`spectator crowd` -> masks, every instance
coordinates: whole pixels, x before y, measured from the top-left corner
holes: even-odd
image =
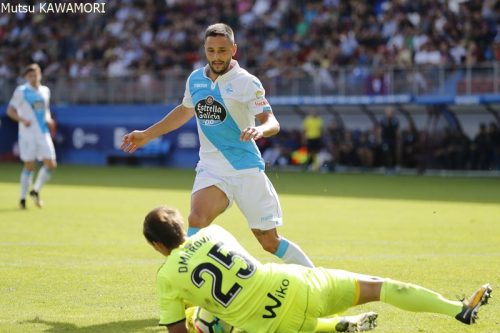
[[[384,116],[374,122],[372,129],[364,130],[348,128],[340,121],[335,119],[325,126],[319,122],[317,130],[321,131],[320,140],[312,145],[308,135],[310,119],[318,117],[314,111],[304,119],[304,129],[282,130],[279,136],[260,140],[258,144],[267,163],[271,166],[294,166],[309,170],[326,172],[341,169],[368,171],[379,168],[388,173],[396,173],[400,168],[415,169],[420,173],[430,170],[500,170],[500,128],[494,120],[488,124],[480,123],[477,134],[470,139],[459,126],[439,125],[439,114],[437,108],[430,108],[425,128],[418,130],[410,119],[408,126],[401,127],[399,117],[393,107],[386,107]]]
[[[78,80],[90,77],[115,78],[134,76],[144,84],[167,77],[171,73],[186,73],[204,63],[203,34],[207,25],[217,22],[224,22],[234,27],[238,49],[237,58],[241,65],[260,78],[266,87],[270,84],[286,89],[294,79],[314,78],[312,83],[333,91],[337,83],[331,72],[339,68],[354,68],[350,80],[365,87],[363,93],[374,94],[385,93],[386,79],[384,72],[375,70],[363,74],[364,65],[375,69],[383,67],[402,68],[433,65],[454,66],[500,63],[500,0],[310,0],[306,1],[292,0],[118,0],[105,2],[105,13],[74,14],[16,13],[0,13],[0,82],[17,78],[22,67],[33,62],[40,63],[46,77],[61,77]],[[381,166],[394,167],[477,169],[499,168],[499,131],[496,123],[481,125],[476,138],[468,138],[458,128],[436,131],[411,127],[402,130],[390,115],[368,131],[347,129],[337,122],[324,127],[320,140],[313,128],[305,139],[301,130],[284,131],[277,139],[260,142],[263,152],[272,163],[310,164],[314,169],[324,165],[342,165],[369,168]],[[27,0],[25,4],[34,5],[40,0]],[[426,85],[421,78],[415,77],[416,83]]]
[[[133,74],[155,75],[173,70],[190,70],[203,62],[202,46],[204,28],[209,24],[223,21],[234,27],[239,50],[237,57],[241,64],[264,80],[291,80],[305,72],[319,78],[324,86],[331,87],[335,84],[328,70],[341,66],[404,66],[432,64],[454,65],[467,64],[472,65],[500,60],[500,2],[496,0],[424,0],[420,1],[398,0],[307,0],[191,0],[117,0],[105,2],[105,13],[76,14],[0,13],[0,77],[16,77],[22,67],[31,62],[39,63],[47,76],[66,76],[77,78],[92,76],[117,77]],[[376,92],[383,89],[383,80],[377,80],[375,73],[368,89]],[[38,1],[32,0],[27,4],[34,4]]]

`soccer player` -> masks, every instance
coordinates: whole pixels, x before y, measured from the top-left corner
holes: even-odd
[[[21,173],[20,182],[21,189],[19,205],[21,209],[26,209],[26,197],[32,181],[35,163],[38,159],[44,162],[38,173],[33,188],[29,193],[36,205],[41,208],[43,206],[43,202],[40,197],[40,192],[43,185],[50,179],[52,171],[57,167],[55,150],[51,137],[49,129],[54,123],[49,109],[50,91],[48,87],[41,85],[42,73],[38,64],[31,64],[24,69],[23,75],[27,82],[25,84],[18,86],[14,92],[7,109],[7,114],[10,118],[19,123],[18,141],[19,141],[20,158],[24,163],[24,167]]]
[[[287,263],[294,263],[312,267],[312,263],[299,246],[278,235],[276,227],[282,225],[282,212],[276,191],[264,172],[265,164],[255,142],[259,138],[272,136],[278,133],[280,127],[265,96],[264,88],[258,79],[239,66],[238,62],[232,59],[237,50],[232,29],[227,24],[217,23],[206,28],[204,47],[208,65],[192,72],[187,81],[183,102],[161,120],[143,131],[134,131],[124,136],[121,148],[126,152],[133,152],[155,138],[178,128],[196,115],[200,144],[200,159],[196,169],[197,173],[192,190],[188,235],[192,235],[208,225],[234,202],[239,206],[255,236],[265,250],[277,256]],[[260,123],[257,127],[255,119]]]
[[[187,238],[183,228],[183,220],[178,211],[167,207],[157,207],[146,215],[143,226],[143,233],[148,242],[159,252],[167,257],[157,274],[157,284],[160,300],[160,325],[166,325],[170,333],[186,333],[184,301],[204,308],[237,328],[253,333],[264,332],[309,332],[330,330],[343,331],[336,328],[339,322],[317,319],[336,313],[340,313],[356,305],[374,301],[381,301],[408,311],[437,313],[453,317],[466,324],[475,323],[479,307],[486,303],[492,290],[489,284],[483,285],[467,299],[460,301],[452,301],[435,292],[417,285],[397,281],[390,279],[358,274],[345,271],[321,268],[310,268],[292,264],[260,263],[244,250],[234,237],[220,226],[210,226]]]

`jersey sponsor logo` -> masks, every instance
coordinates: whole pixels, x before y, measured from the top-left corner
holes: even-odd
[[[34,110],[38,112],[43,112],[45,107],[45,104],[43,100],[37,100],[33,102],[32,103],[31,105],[33,109]]]
[[[269,314],[265,314],[261,317],[267,319],[274,318],[276,317],[276,313],[274,311],[275,308],[277,308],[281,307],[282,304],[281,301],[272,294],[268,292],[267,297],[268,297],[275,302],[273,305],[266,305],[265,308],[266,311],[270,313]]]
[[[223,122],[226,118],[227,112],[222,104],[215,100],[212,96],[208,96],[206,99],[198,101],[195,106],[196,115],[202,125],[210,126],[214,126],[219,124]]]
[[[274,293],[267,293],[267,297],[271,299],[274,303],[275,304],[267,305],[266,304],[265,309],[266,313],[262,315],[262,319],[263,318],[267,319],[274,318],[277,316],[274,310],[280,307],[281,307],[282,303],[280,299],[285,299],[287,290],[290,283],[288,279],[283,279],[279,288],[274,291]]]
[[[208,86],[208,84],[204,83],[195,83],[193,84],[194,88],[207,88]]]
[[[254,102],[255,106],[265,106],[269,104],[267,100],[265,99],[260,99],[262,100],[258,100]]]

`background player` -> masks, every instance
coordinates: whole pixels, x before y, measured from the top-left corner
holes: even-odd
[[[245,216],[252,231],[265,250],[281,258],[286,262],[312,267],[312,263],[297,245],[278,235],[276,227],[282,224],[282,214],[277,193],[264,172],[265,164],[255,143],[256,139],[277,135],[280,127],[265,96],[265,91],[258,79],[240,67],[237,61],[232,59],[237,50],[232,29],[225,24],[219,23],[207,27],[205,34],[205,49],[208,65],[193,72],[188,79],[182,104],[173,109],[165,118],[143,131],[134,131],[124,136],[122,149],[127,152],[133,152],[155,138],[179,128],[196,114],[200,144],[200,160],[196,168],[197,173],[192,192],[188,236],[196,233],[199,229],[207,226],[235,201]],[[255,118],[261,123],[256,126]]]
[[[263,265],[247,253],[232,235],[219,226],[209,226],[186,240],[182,218],[176,209],[160,207],[149,212],[144,220],[143,233],[148,242],[158,251],[167,257],[164,264],[157,273],[157,284],[160,297],[160,324],[167,326],[170,333],[186,333],[184,301],[203,307],[232,325],[248,332],[302,332],[325,331],[324,325],[336,325],[336,322],[318,321],[318,318],[342,312],[353,306],[374,301],[381,301],[409,311],[438,313],[453,317],[466,324],[474,324],[479,307],[486,303],[492,290],[488,284],[482,286],[469,298],[463,302],[449,300],[435,292],[417,285],[378,277],[358,274],[345,271],[270,263]]]
[[[39,171],[33,188],[30,192],[30,196],[33,198],[36,205],[41,208],[43,203],[40,197],[40,191],[42,187],[50,178],[52,171],[57,167],[55,150],[50,134],[49,127],[54,125],[49,108],[50,94],[50,89],[43,85],[41,85],[42,73],[38,64],[31,64],[23,71],[23,75],[28,83],[18,86],[14,92],[7,109],[7,114],[10,118],[19,123],[19,130],[18,134],[19,142],[20,158],[24,163],[24,167],[21,173],[20,182],[21,189],[19,205],[21,209],[26,209],[26,197],[32,181],[34,167],[37,160],[43,160],[43,165]]]

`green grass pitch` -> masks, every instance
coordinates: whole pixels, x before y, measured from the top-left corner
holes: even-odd
[[[141,230],[143,217],[152,208],[161,204],[176,205],[184,215],[188,214],[194,171],[151,168],[61,166],[41,194],[47,206],[40,210],[29,201],[28,211],[17,210],[20,164],[0,164],[0,332],[69,332],[84,333],[121,332],[159,332],[164,330],[156,325],[158,316],[154,281],[156,271],[163,259],[143,240]],[[467,295],[483,283],[490,282],[494,290],[490,304],[481,309],[479,324],[469,327],[441,315],[404,312],[385,304],[373,303],[347,312],[352,314],[370,310],[379,311],[379,333],[400,332],[464,332],[500,333],[500,301],[495,296],[500,293],[500,180],[492,178],[452,178],[401,176],[278,173],[270,171],[269,176],[280,195],[285,221],[279,232],[300,245],[317,265],[344,269],[417,283],[438,291],[451,299]],[[265,261],[275,261],[273,257],[264,252],[251,234],[239,210],[233,207],[215,221],[233,233],[258,258]]]

